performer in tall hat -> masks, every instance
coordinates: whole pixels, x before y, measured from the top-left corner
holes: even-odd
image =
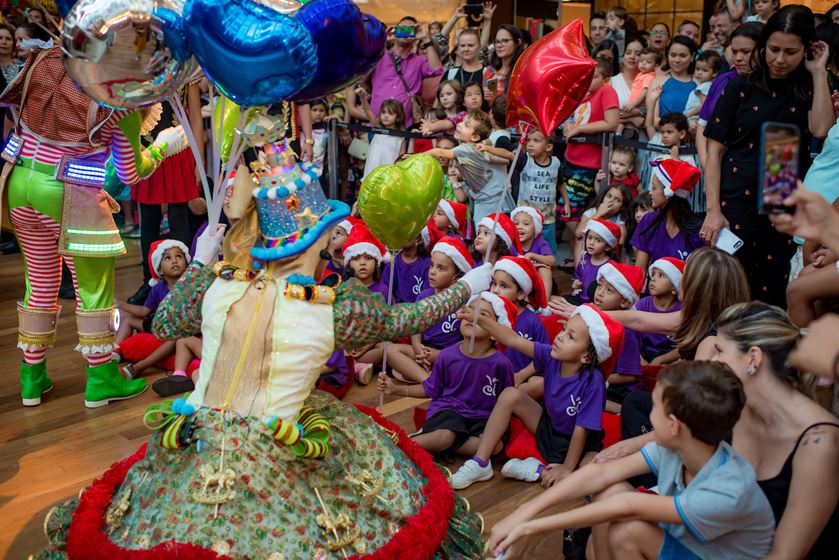
[[[111,358],[114,342],[114,258],[126,251],[112,216],[120,208],[103,189],[106,159],[112,154],[118,177],[130,185],[151,174],[164,158],[186,148],[186,139],[180,126],[162,131],[152,146],[143,150],[139,142],[144,120],[140,112],[105,108],[83,95],[65,72],[59,46],[33,51],[19,75],[0,96],[0,105],[12,107],[15,129],[1,155],[6,162],[0,177],[0,199],[8,212],[24,256],[26,287],[25,299],[18,304],[19,330],[18,345],[23,351],[20,376],[23,405],[40,405],[43,395],[54,387],[47,374],[46,351],[54,342],[60,308],[57,304],[63,259],[73,275],[77,306],[76,313],[80,350],[87,362],[85,405],[92,408],[135,396],[146,390],[146,380],[124,380]]]
[[[368,558],[475,558],[483,554],[478,542],[482,523],[453,492],[442,470],[399,429],[370,409],[349,405],[313,388],[323,365],[334,351],[421,332],[490,286],[489,264],[469,272],[447,290],[413,304],[390,306],[354,279],[342,283],[335,273],[322,277],[330,230],[350,214],[345,203],[325,199],[313,164],[296,165],[290,148],[269,146],[252,184],[238,171],[230,211],[238,221],[223,241],[224,260],[210,266],[221,245],[220,230],[204,232],[191,265],[155,314],[154,329],[158,337],[172,339],[202,332],[203,357],[194,392],[187,397],[151,406],[146,413],[146,425],[158,431],[145,448],[111,469],[83,493],[52,512],[45,525],[52,546],[39,557],[206,558],[338,559],[356,555]]]

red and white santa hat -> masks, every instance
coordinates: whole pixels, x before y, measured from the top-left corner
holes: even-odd
[[[161,273],[160,269],[165,252],[169,249],[174,248],[180,249],[183,253],[187,264],[191,261],[191,258],[188,247],[180,241],[172,239],[163,239],[152,243],[149,250],[149,264],[151,276],[149,283],[152,287],[158,284],[161,278]]]
[[[510,250],[514,249],[517,255],[523,252],[522,246],[518,236],[518,232],[510,217],[502,213],[498,215],[497,227],[495,227],[495,232],[496,236],[502,239]],[[482,219],[477,226],[483,226],[492,232],[495,222],[496,214],[493,213]]]
[[[681,279],[683,275],[686,264],[686,261],[670,257],[661,257],[650,265],[648,271],[651,276],[653,269],[658,269],[669,279],[678,293]]]
[[[624,338],[624,326],[591,304],[584,304],[576,308],[570,317],[580,316],[588,328],[590,341],[594,347],[600,370],[607,377],[613,370],[622,349]]]
[[[633,304],[639,299],[643,285],[645,276],[644,272],[640,267],[631,265],[624,264],[613,261],[610,261],[600,267],[597,274],[597,281],[603,278],[625,298]]]
[[[490,303],[496,316],[496,321],[500,324],[514,329],[518,316],[518,309],[516,305],[508,299],[490,292],[485,291],[471,297],[466,305],[470,306],[479,298]]]
[[[436,223],[432,217],[422,229],[420,233],[423,243],[427,251],[431,252],[434,246],[444,237],[444,233],[437,228]]]
[[[347,218],[339,222],[336,226],[341,228],[349,235],[352,231],[354,225],[364,222],[360,219],[352,216],[348,216]]]
[[[440,253],[450,258],[457,268],[464,274],[469,271],[474,267],[474,259],[464,244],[459,238],[452,236],[446,236],[436,243],[431,252],[432,253]]]
[[[534,226],[535,236],[537,237],[542,233],[544,222],[544,216],[537,210],[533,208],[525,206],[519,206],[512,211],[510,215],[511,219],[515,220],[516,215],[522,213],[526,214],[531,217]]]
[[[528,295],[528,301],[535,310],[547,308],[547,300],[543,282],[534,265],[529,259],[522,257],[505,256],[497,260],[493,268],[493,273],[497,271],[501,271],[510,275],[518,285],[524,293]]]
[[[621,236],[621,231],[618,225],[608,220],[596,219],[589,220],[584,229],[584,233],[591,231],[603,239],[607,246],[611,248],[616,247]]]
[[[441,199],[438,206],[448,219],[451,224],[453,225],[459,230],[461,237],[466,237],[467,215],[467,206],[464,204],[446,199]]]
[[[657,178],[663,186],[665,198],[670,198],[675,195],[685,199],[689,197],[691,192],[701,177],[701,170],[686,162],[680,160],[670,159],[649,162],[653,167],[653,176]]]
[[[366,225],[359,221],[352,225],[352,229],[343,248],[344,265],[347,266],[352,258],[362,255],[367,255],[373,258],[380,264],[387,259],[387,252],[385,247],[370,231]]]

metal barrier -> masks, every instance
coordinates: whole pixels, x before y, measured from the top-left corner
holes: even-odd
[[[357,124],[350,124],[329,120],[325,126],[328,132],[327,152],[329,177],[329,198],[338,199],[338,129],[350,131],[402,137],[410,139],[431,139],[443,137],[445,133],[438,133],[428,136],[414,132],[394,130]],[[640,157],[643,153],[669,155],[671,150],[663,146],[624,138],[614,133],[602,133],[597,135],[573,137],[571,143],[601,144],[601,169],[608,170],[611,154],[615,146],[626,146],[635,149]],[[705,203],[704,180],[700,180],[699,184],[695,187],[689,201],[694,212],[704,212],[706,207]],[[651,173],[649,165],[639,166],[636,171],[641,181],[641,190],[647,190]],[[680,155],[697,156],[696,146],[691,145],[679,149]],[[608,177],[598,188],[598,193],[608,186]],[[513,141],[520,139],[520,135],[510,134]],[[649,157],[641,157],[641,161],[649,161]],[[566,139],[559,137],[559,142],[565,143]]]

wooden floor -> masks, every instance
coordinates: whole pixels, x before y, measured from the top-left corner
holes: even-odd
[[[63,310],[59,323],[56,347],[48,353],[48,371],[56,386],[39,407],[25,408],[20,404],[19,383],[20,351],[16,349],[17,320],[15,302],[23,297],[23,268],[21,255],[0,255],[0,370],[3,379],[0,390],[0,559],[24,559],[47,544],[42,531],[44,516],[51,507],[76,494],[114,462],[135,451],[150,436],[141,419],[144,408],[159,399],[151,390],[134,399],[95,410],[85,409],[83,399],[85,374],[81,356],[73,351],[77,341],[74,314],[75,302],[62,300]],[[475,485],[462,493],[472,503],[472,509],[483,514],[489,527],[530,497],[540,492],[540,486],[506,480],[497,473],[492,481]],[[129,254],[118,260],[116,270],[117,298],[124,300],[138,287],[141,277],[138,241],[129,241]],[[411,430],[412,408],[423,401],[407,398],[388,398],[384,413],[404,428]],[[561,558],[561,535],[553,535],[534,544],[527,558]],[[378,395],[374,387],[355,386],[347,397],[348,402],[378,405]],[[157,373],[149,377],[149,383],[163,374]]]

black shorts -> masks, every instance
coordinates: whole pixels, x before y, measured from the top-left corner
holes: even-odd
[[[144,333],[152,333],[152,325],[154,318],[154,313],[151,314],[144,318],[142,324],[142,328]]]
[[[629,388],[631,384],[625,384],[617,385],[609,384],[607,391],[607,400],[617,403],[623,403],[624,399],[630,394],[635,391],[630,391]]]
[[[571,437],[557,432],[552,425],[547,412],[543,410],[535,435],[537,449],[548,463],[560,464],[564,462],[570,445]],[[580,460],[589,452],[598,452],[602,450],[603,432],[587,430],[587,435],[583,451]]]
[[[454,451],[461,447],[470,437],[479,437],[483,432],[488,419],[473,419],[464,417],[452,411],[446,410],[442,410],[427,418],[422,428],[422,433],[427,434],[439,430],[449,430],[455,434],[455,439],[453,443],[447,451]]]

